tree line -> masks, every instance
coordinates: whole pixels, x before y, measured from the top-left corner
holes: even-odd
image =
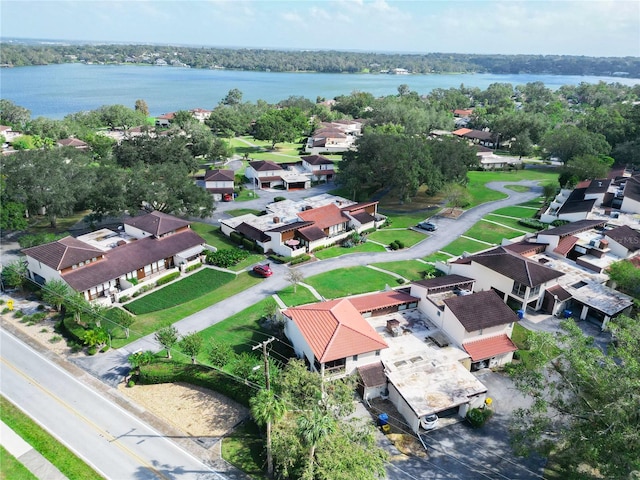
[[[88,44],[76,45],[37,45],[12,42],[0,44],[0,64],[12,66],[42,65],[79,62],[86,63],[115,63],[154,64],[159,58],[170,64],[195,68],[222,68],[253,71],[345,73],[376,73],[397,68],[404,68],[415,74],[464,73],[585,75],[603,76],[618,74],[634,78],[640,77],[640,59],[635,57],[595,57],[552,55],[493,55],[442,53],[411,54],[337,51],[287,51],[264,49],[244,49],[149,45],[121,45],[117,44],[97,45]]]
[[[432,194],[444,189],[457,195],[466,182],[466,171],[479,167],[474,148],[454,137],[433,139],[430,134],[435,130],[455,130],[453,109],[473,108],[466,127],[493,132],[502,150],[515,155],[558,159],[565,165],[560,182],[563,187],[584,179],[605,177],[612,164],[640,167],[640,87],[605,83],[564,86],[553,92],[540,82],[515,86],[505,83],[494,83],[484,90],[464,87],[434,90],[423,96],[401,84],[397,94],[378,98],[367,92],[356,91],[335,97],[331,107],[321,100],[292,96],[273,105],[261,100],[254,103],[243,101],[241,90],[233,89],[214,106],[205,124],[196,121],[190,111],[176,111],[170,128],[160,131],[148,124],[148,105],[140,98],[132,108],[121,105],[104,106],[96,110],[71,114],[61,120],[31,117],[29,111],[7,100],[0,100],[0,122],[24,133],[11,144],[20,152],[1,158],[3,173],[0,183],[0,198],[3,202],[2,227],[15,230],[25,225],[24,210],[33,215],[44,208],[53,225],[58,217],[82,209],[91,209],[95,219],[145,207],[175,214],[203,217],[211,213],[213,206],[209,195],[193,183],[193,175],[203,163],[220,163],[232,155],[227,138],[245,134],[272,144],[302,141],[323,122],[357,118],[366,125],[355,150],[343,155],[336,180],[355,196],[387,188],[403,202],[409,202],[423,186]],[[57,140],[71,136],[79,137],[91,147],[87,152],[54,147]],[[118,144],[102,132],[114,129],[125,132],[133,126],[141,126],[139,136],[128,136]]]

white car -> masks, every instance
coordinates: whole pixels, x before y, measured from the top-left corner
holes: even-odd
[[[436,414],[432,414],[422,417],[420,422],[421,426],[424,430],[431,430],[435,428],[437,426],[439,418]]]

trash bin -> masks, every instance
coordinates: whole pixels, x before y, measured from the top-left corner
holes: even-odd
[[[388,424],[388,414],[384,413],[380,413],[378,417],[378,422],[379,426],[383,426]]]
[[[520,309],[521,310],[517,310],[517,315],[519,319],[523,319],[524,317],[524,312],[525,314],[524,310]]]
[[[570,310],[564,310],[563,315],[564,313],[564,318],[568,319],[569,318],[572,316],[572,311]]]

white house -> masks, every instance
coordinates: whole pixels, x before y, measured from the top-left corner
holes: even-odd
[[[233,170],[211,169],[206,171],[203,180],[205,189],[212,194],[215,201],[219,201],[225,199],[233,199],[235,177]]]
[[[40,285],[52,280],[60,280],[68,284],[72,289],[83,294],[87,300],[110,304],[118,299],[122,292],[132,293],[138,285],[167,272],[178,270],[182,266],[197,262],[205,244],[204,240],[189,228],[189,222],[158,212],[153,212],[125,220],[123,230],[119,232],[103,229],[76,238],[70,237],[22,250],[26,257],[29,277]]]
[[[557,279],[564,274],[512,251],[507,247],[501,246],[487,251],[464,257],[447,264],[448,272],[476,279],[475,291],[495,290],[505,303],[515,308],[523,311],[529,308],[536,311],[541,308],[544,290],[557,283]]]

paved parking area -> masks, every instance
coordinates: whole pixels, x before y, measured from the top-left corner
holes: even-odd
[[[507,376],[487,370],[480,372],[477,376],[488,388],[489,396],[494,399],[492,406],[495,415],[480,429],[471,428],[465,421],[421,434],[423,439],[428,448],[428,455],[425,459],[411,458],[393,460],[387,470],[387,478],[395,480],[423,479],[508,480],[514,479],[523,480],[541,479],[546,460],[536,456],[523,458],[515,456],[510,446],[508,428],[513,409],[526,406],[531,402],[515,390],[511,381]]]

